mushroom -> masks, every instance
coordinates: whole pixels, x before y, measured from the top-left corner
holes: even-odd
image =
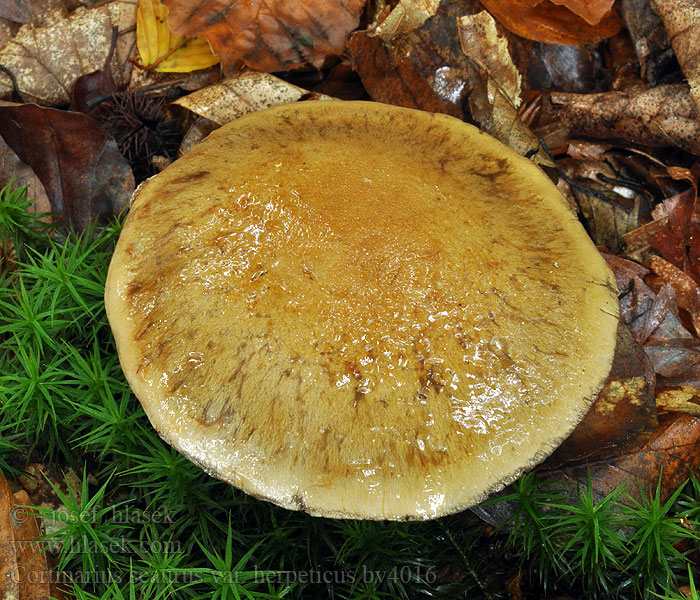
[[[614,278],[559,191],[538,167],[488,135],[452,117],[368,102],[323,101],[281,106],[248,115],[226,125],[138,189],[110,266],[105,301],[124,374],[161,437],[211,474],[248,493],[284,507],[327,517],[375,519],[429,519],[471,507],[547,457],[566,437],[589,409],[611,366],[618,317]]]

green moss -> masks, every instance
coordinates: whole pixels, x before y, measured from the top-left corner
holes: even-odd
[[[541,589],[589,597],[678,596],[678,587],[689,583],[692,552],[698,549],[700,483],[695,479],[662,505],[658,493],[630,506],[623,505],[624,490],[616,490],[604,500],[595,503],[589,484],[572,497],[552,483],[539,483],[529,474],[513,486],[514,517],[500,534],[468,512],[425,523],[394,523],[327,520],[281,509],[250,497],[209,476],[165,444],[153,430],[122,374],[104,310],[103,289],[109,261],[121,224],[79,233],[51,229],[36,215],[30,214],[24,190],[0,190],[0,237],[6,258],[0,276],[0,471],[10,476],[23,467],[19,456],[34,452],[63,469],[70,464],[83,474],[81,489],[61,494],[65,510],[39,510],[39,517],[57,523],[46,540],[56,545],[66,587],[79,599],[112,598],[304,598],[359,599],[508,597],[504,581],[520,572],[526,589],[537,595]],[[97,485],[89,485],[87,472],[97,477]]]

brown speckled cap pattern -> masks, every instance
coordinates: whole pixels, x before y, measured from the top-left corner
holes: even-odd
[[[217,130],[185,156],[139,188],[111,264],[105,300],[124,372],[155,428],[164,439],[212,474],[251,494],[289,508],[324,516],[378,519],[428,519],[468,508],[550,454],[581,420],[609,372],[615,344],[617,305],[613,275],[554,185],[535,165],[484,133],[454,118],[372,103],[305,102],[251,114]]]

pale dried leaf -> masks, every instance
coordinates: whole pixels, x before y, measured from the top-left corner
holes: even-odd
[[[508,49],[508,42],[506,38],[499,36],[495,20],[486,10],[474,15],[467,15],[458,19],[458,28],[460,43],[463,52],[477,64],[482,70],[487,72],[489,79],[498,89],[516,108],[520,106],[521,76],[514,64]]]
[[[691,94],[696,104],[700,109],[700,3],[696,0],[651,0],[652,7],[661,18],[670,39],[672,47],[683,72],[689,83]]]
[[[572,12],[582,18],[591,25],[596,25],[602,20],[604,16],[610,12],[615,0],[550,0],[553,4],[565,6]]]
[[[430,17],[434,15],[440,3],[440,0],[401,0],[398,4],[386,18],[376,28],[374,33],[382,39],[386,43],[393,39],[398,35],[410,32],[419,27]]]
[[[22,26],[13,40],[0,50],[0,63],[13,73],[25,100],[48,106],[69,104],[72,85],[78,77],[103,68],[109,54],[112,37],[112,27],[118,27],[119,35],[111,66],[117,86],[128,83],[131,69],[128,59],[134,48],[137,0],[116,0],[103,6],[91,9],[79,8],[67,18],[44,27],[34,27],[30,24]],[[11,78],[0,72],[0,98],[10,98],[12,91]]]
[[[193,147],[213,131],[219,127],[217,124],[203,117],[198,117],[185,134],[178,150],[177,158],[179,158],[188,152]]]
[[[700,389],[689,386],[679,386],[681,387],[670,389],[666,389],[659,392],[656,397],[656,405],[659,410],[665,412],[683,412],[692,415],[696,417],[700,417]]]
[[[310,93],[306,90],[269,74],[255,71],[245,71],[240,74],[226,79],[219,83],[194,92],[175,101],[175,104],[212,121],[218,125],[222,125],[249,113],[278,105],[296,102],[302,99],[329,99],[329,97]]]

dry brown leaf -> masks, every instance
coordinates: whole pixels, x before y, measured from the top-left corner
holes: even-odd
[[[522,0],[482,0],[482,4],[498,21],[515,34],[531,40],[553,44],[576,45],[594,42],[611,37],[620,31],[622,23],[614,12],[608,12],[602,20],[593,26],[563,6],[558,6],[549,2],[543,2],[534,6],[529,2]]]
[[[638,499],[642,493],[653,493],[660,479],[662,501],[669,497],[688,477],[700,464],[700,454],[698,450],[700,443],[700,419],[687,414],[674,413],[659,417],[659,426],[650,439],[641,449],[635,449],[629,453],[601,461],[594,461],[558,470],[543,471],[542,475],[550,480],[562,480],[574,482],[585,486],[590,472],[593,491],[596,496],[603,497],[620,485],[626,486],[630,495]]]
[[[667,225],[649,238],[649,244],[658,250],[661,256],[679,268],[685,270],[689,263],[686,247],[689,241],[691,218],[695,210],[697,194],[692,187],[685,191],[670,198],[666,198],[656,207],[664,210],[661,219]]]
[[[23,25],[14,38],[0,52],[0,61],[15,77],[25,100],[48,106],[65,105],[69,103],[72,86],[78,77],[103,68],[110,50],[113,26],[120,32],[112,61],[112,71],[118,85],[127,84],[132,69],[128,60],[134,48],[137,0],[116,0],[103,6],[91,9],[79,8],[68,17],[45,26],[35,27],[31,24]],[[13,87],[10,78],[0,71],[0,98],[10,99]]]
[[[246,114],[281,104],[296,102],[302,99],[330,99],[329,97],[311,93],[304,89],[289,83],[270,74],[253,71],[245,71],[237,75],[228,78],[219,83],[194,92],[175,101],[176,104],[219,125],[225,124]]]
[[[458,19],[458,29],[460,44],[464,54],[474,61],[480,69],[488,74],[487,87],[489,95],[503,94],[512,104],[515,108],[520,107],[521,77],[511,58],[506,38],[499,36],[495,21],[488,12],[483,11],[474,15],[468,15]]]
[[[693,154],[700,155],[700,128],[699,111],[691,97],[689,87],[683,84],[661,86],[638,93],[610,92],[595,94],[576,94],[552,92],[550,96],[553,114],[549,116],[569,127],[573,135],[584,135],[596,138],[624,140],[631,143],[655,147],[675,145]]]
[[[644,343],[654,338],[655,343],[665,343],[669,340],[683,339],[692,341],[692,335],[678,322],[675,298],[666,287],[661,289],[658,295],[649,288],[644,280],[645,276],[650,273],[649,269],[635,262],[614,255],[603,254],[615,276],[620,295],[619,304],[621,318],[629,328],[638,343]]]
[[[655,376],[651,363],[642,349],[632,336],[623,322],[618,325],[617,343],[611,373],[592,408],[570,436],[543,465],[544,469],[555,468],[562,464],[578,463],[588,460],[600,460],[621,454],[642,446],[648,441],[658,425],[654,397]]]
[[[611,10],[615,0],[549,0],[554,4],[564,6],[591,25],[597,25]]]
[[[682,70],[690,86],[691,95],[699,109],[700,107],[700,3],[696,0],[651,0],[651,5],[662,20],[671,42],[672,47]]]
[[[673,288],[676,294],[679,306],[687,311],[690,316],[696,334],[700,335],[700,288],[696,282],[687,274],[672,264],[657,256],[652,256],[650,262],[650,268]]]
[[[47,212],[51,211],[51,205],[45,189],[43,185],[32,168],[28,165],[21,161],[17,155],[0,136],[0,189],[12,181],[13,187],[18,187],[27,186],[27,198],[34,201],[32,205],[32,210],[36,212]]]
[[[662,345],[657,345],[651,342],[645,344],[644,349],[652,364],[655,372],[668,380],[692,379],[698,376],[700,365],[700,351],[696,346],[694,340],[666,340]]]
[[[398,35],[408,33],[421,26],[427,19],[435,14],[439,5],[441,0],[401,0],[387,17],[375,28],[374,33],[380,37],[383,41],[388,43]]]
[[[115,141],[96,121],[81,113],[40,107],[32,104],[16,105],[3,102],[0,106],[0,135],[22,160],[32,167],[42,182],[47,192],[54,212],[61,213],[59,218],[79,229],[83,229],[94,220],[109,221],[125,207],[134,189],[133,173],[118,149]]]
[[[164,0],[169,10],[169,25],[174,32],[187,37],[203,36],[208,40],[227,74],[235,72],[241,63],[258,70],[271,72],[287,70],[308,64],[320,67],[327,56],[340,54],[345,47],[349,33],[359,26],[360,15],[367,0],[300,0],[293,2],[285,0],[251,0],[244,2],[233,0],[204,0],[194,4],[189,0]]]
[[[674,58],[667,50],[669,46],[668,37],[661,21],[658,16],[652,9],[649,0],[622,0],[620,4],[622,17],[626,25],[641,66],[641,76],[647,80],[652,86],[656,86],[668,70],[669,64]]]
[[[35,27],[45,26],[62,19],[68,16],[70,8],[64,0],[6,0],[0,4],[0,18],[23,24],[30,24]]]
[[[615,183],[617,176],[608,161],[579,160],[561,162],[560,167],[571,188],[571,192],[576,201],[590,236],[597,245],[615,253],[621,251],[624,245],[623,235],[637,227],[644,200],[644,196]]]
[[[489,74],[481,69],[473,60],[464,54],[459,40],[458,20],[476,6],[475,2],[443,2],[435,14],[416,30],[396,37],[387,43],[371,32],[359,32],[353,35],[348,45],[354,65],[371,97],[377,101],[451,115],[462,119],[476,121],[481,128],[523,154],[540,149],[538,140],[520,119],[511,101],[502,93],[489,94]],[[541,164],[552,164],[541,150],[532,159]]]

